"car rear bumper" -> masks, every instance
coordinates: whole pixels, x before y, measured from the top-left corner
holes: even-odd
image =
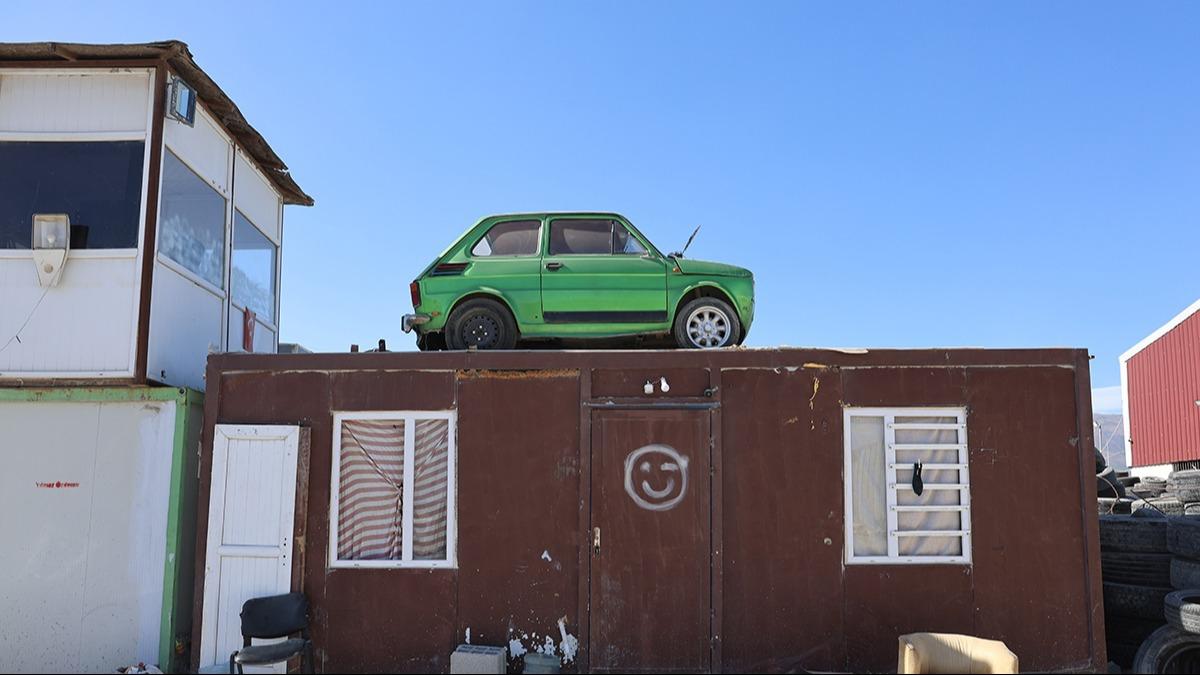
[[[426,324],[432,319],[428,314],[405,314],[402,318],[402,328],[403,332],[408,333],[413,331],[415,326]]]

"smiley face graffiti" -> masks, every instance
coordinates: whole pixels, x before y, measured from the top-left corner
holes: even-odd
[[[626,492],[639,507],[652,511],[665,511],[674,508],[686,495],[688,459],[670,446],[659,444],[650,444],[632,451],[626,458],[624,464],[624,483]]]

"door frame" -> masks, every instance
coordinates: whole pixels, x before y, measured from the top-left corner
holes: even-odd
[[[723,579],[723,475],[721,383],[721,369],[709,369],[710,385],[715,394],[709,399],[662,399],[658,400],[634,399],[592,399],[592,369],[586,368],[580,372],[580,458],[579,567],[578,594],[580,647],[576,661],[580,673],[590,673],[590,637],[592,554],[591,530],[592,526],[592,413],[597,410],[675,409],[708,410],[710,414],[710,464],[709,485],[710,507],[710,673],[722,673]]]
[[[296,517],[299,486],[297,479],[300,474],[301,428],[296,425],[249,425],[215,424],[212,448],[205,554],[203,570],[197,570],[197,574],[203,574],[203,595],[200,628],[200,643],[197,647],[198,663],[203,668],[207,649],[215,649],[220,590],[220,577],[213,574],[213,566],[220,563],[220,542],[214,540],[214,533],[220,534],[220,529],[214,530],[214,524],[223,527],[225,490],[223,482],[227,467],[228,452],[217,452],[223,442],[227,447],[229,440],[279,440],[290,444],[287,451],[291,458],[284,470],[283,483],[295,487],[290,499],[283,496],[281,522],[289,524],[291,533],[287,538],[282,557],[287,559],[286,569],[281,569],[278,574],[281,586],[286,585],[285,593],[295,588]],[[215,479],[218,475],[223,478],[219,493]],[[307,481],[307,461],[303,478]],[[217,654],[217,665],[223,662]]]

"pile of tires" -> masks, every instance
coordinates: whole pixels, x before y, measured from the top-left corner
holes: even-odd
[[[1158,515],[1123,515],[1101,514],[1100,521],[1101,562],[1104,599],[1106,639],[1109,659],[1124,668],[1130,668],[1144,641],[1167,623],[1163,613],[1165,597],[1173,591],[1170,580],[1172,557],[1167,547],[1168,519]]]
[[[1131,665],[1132,671],[1140,673],[1200,673],[1200,519],[1189,517],[1168,518],[1167,547],[1171,557],[1169,578],[1173,590],[1164,596],[1163,618],[1167,623],[1148,635],[1137,652]]]

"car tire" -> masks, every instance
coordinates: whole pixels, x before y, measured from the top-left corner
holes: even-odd
[[[1163,615],[1164,599],[1174,589],[1167,587],[1155,587],[1127,584],[1103,582],[1103,596],[1105,612],[1121,616],[1149,619],[1157,619]]]
[[[1177,673],[1198,672],[1195,668],[1200,665],[1200,636],[1179,631],[1172,626],[1166,625],[1152,633],[1142,644],[1134,658],[1130,671],[1136,673]]]
[[[1101,515],[1108,514],[1123,514],[1127,515],[1131,513],[1132,503],[1129,499],[1107,498],[1098,498],[1098,510]]]
[[[1173,516],[1181,516],[1185,513],[1183,504],[1177,499],[1170,497],[1159,497],[1161,498],[1141,499],[1137,499],[1131,503],[1131,513],[1137,513],[1137,515],[1148,515],[1152,512],[1154,515]],[[1147,510],[1147,514],[1139,513],[1143,510]]]
[[[735,310],[727,303],[720,299],[712,297],[701,297],[688,302],[680,309],[675,318],[673,332],[677,346],[686,349],[711,349],[738,345],[741,330],[740,320]],[[692,339],[698,329],[698,337]]]
[[[1174,557],[1171,562],[1170,577],[1171,584],[1175,589],[1180,590],[1200,588],[1200,561],[1178,557]]]
[[[1131,516],[1113,515],[1101,515],[1099,519],[1100,531],[1100,542],[1102,550],[1154,553],[1162,553],[1167,551],[1167,535],[1168,523],[1166,518],[1158,517],[1147,517],[1139,518]]]
[[[1167,480],[1166,485],[1167,492],[1183,502],[1200,502],[1200,470],[1182,470],[1172,472]]]
[[[1167,553],[1137,553],[1101,550],[1102,580],[1113,583],[1165,588],[1171,585],[1171,568],[1172,556]]]
[[[452,350],[465,350],[471,348],[483,350],[505,350],[514,348],[517,338],[517,327],[515,321],[507,308],[497,301],[483,298],[477,298],[461,303],[451,313],[447,321],[446,336],[447,347]]]
[[[1125,488],[1119,481],[1114,470],[1110,467],[1105,467],[1101,472],[1097,473],[1097,489],[1098,497],[1119,498],[1125,496]]]
[[[1200,559],[1200,518],[1192,516],[1184,516],[1170,519],[1169,530],[1167,534],[1167,542],[1168,550],[1178,556],[1194,559]]]
[[[1167,595],[1164,600],[1164,615],[1168,623],[1179,631],[1194,634],[1200,634],[1200,589],[1188,589],[1175,591]]]

